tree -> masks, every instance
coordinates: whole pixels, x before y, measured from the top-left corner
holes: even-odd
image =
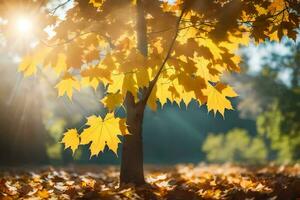
[[[298,0],[277,0],[273,1],[263,0],[246,1],[236,0],[225,1],[221,0],[217,1],[206,0],[200,1],[190,0],[170,2],[155,0],[106,0],[74,1],[72,8],[68,10],[66,18],[51,17],[63,6],[71,0],[67,0],[50,11],[42,23],[51,24],[57,34],[50,39],[46,36],[39,38],[41,42],[32,53],[25,56],[20,66],[20,70],[26,75],[31,75],[37,73],[37,66],[51,66],[59,76],[59,81],[56,86],[59,96],[66,94],[72,99],[73,90],[79,90],[86,85],[95,88],[100,84],[106,85],[106,97],[100,101],[107,107],[108,114],[104,117],[94,115],[87,118],[87,126],[80,135],[76,129],[71,129],[66,132],[62,141],[65,145],[75,151],[79,145],[90,145],[91,156],[98,155],[107,145],[110,150],[117,152],[120,134],[124,134],[120,180],[121,184],[132,183],[136,185],[144,184],[142,134],[143,115],[146,105],[155,111],[157,107],[157,100],[163,105],[168,101],[179,103],[181,100],[187,104],[194,98],[202,105],[206,104],[209,110],[224,115],[225,109],[233,109],[228,98],[238,96],[230,86],[221,82],[220,77],[226,72],[239,72],[239,57],[234,53],[240,44],[247,44],[252,36],[256,42],[261,42],[266,39],[279,40],[284,34],[295,39],[298,25],[300,8]],[[122,107],[126,110],[126,120],[117,118],[114,114]]]
[[[245,62],[245,74],[238,76],[234,76],[232,81],[239,84],[240,90],[244,93],[239,104],[239,108],[248,118],[251,114],[256,119],[257,131],[259,135],[264,137],[268,142],[271,150],[270,157],[281,163],[286,162],[294,162],[300,159],[299,150],[300,144],[300,136],[299,138],[300,128],[299,124],[300,116],[300,109],[299,105],[300,95],[299,90],[300,86],[299,79],[299,73],[300,67],[299,58],[300,46],[299,42],[292,41],[285,38],[280,44],[280,48],[272,48],[278,44],[269,42],[265,44],[261,44],[258,48],[265,50],[269,50],[268,54],[261,59],[261,69],[256,73],[246,73],[250,67],[249,62]],[[256,104],[258,106],[252,106]]]
[[[225,134],[223,133],[213,134],[209,134],[204,143],[202,147],[203,151],[206,152],[207,160],[215,162],[233,162],[250,163],[254,164],[266,162],[267,158],[267,149],[262,138],[256,137],[251,137],[246,129],[235,128],[229,131]]]
[[[281,43],[289,50],[286,54],[281,54],[274,52],[269,59],[265,58],[264,61],[264,68],[260,76],[266,80],[273,79],[273,88],[277,88],[271,93],[267,93],[272,99],[266,107],[265,112],[261,113],[260,114],[257,120],[258,133],[266,136],[271,142],[271,148],[277,152],[277,160],[281,162],[290,162],[299,160],[300,156],[298,150],[300,146],[300,136],[299,138],[300,128],[299,122],[300,118],[300,104],[299,106],[300,94],[299,90],[300,86],[299,80],[300,74],[300,65],[299,61],[300,45],[298,41],[296,43],[286,40]],[[288,78],[284,81],[282,81],[281,75],[285,72],[289,73]]]

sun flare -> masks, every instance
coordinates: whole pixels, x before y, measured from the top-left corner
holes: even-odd
[[[21,18],[17,19],[16,24],[16,28],[19,33],[22,34],[30,33],[33,27],[32,21],[28,18],[24,17],[19,17]]]

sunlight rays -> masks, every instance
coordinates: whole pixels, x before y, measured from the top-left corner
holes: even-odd
[[[30,34],[31,30],[32,32],[33,25],[32,20],[29,18],[22,16],[24,17],[19,17],[16,21],[15,27],[18,32],[23,35],[24,34]]]

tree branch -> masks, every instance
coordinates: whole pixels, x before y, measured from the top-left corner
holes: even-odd
[[[103,36],[105,35],[98,33],[100,32],[92,31],[87,31],[89,32],[85,32],[78,34],[71,38],[65,41],[60,42],[55,44],[49,44],[46,42],[42,40],[41,39],[41,43],[48,47],[50,47],[50,48],[64,45],[68,44],[72,42],[79,37],[89,34],[95,34],[99,35],[105,39],[112,49],[113,48],[116,46],[112,43],[111,39],[106,36]]]
[[[51,14],[54,15],[58,9],[64,6],[68,3],[72,1],[70,0],[66,0],[65,2],[58,5],[52,10]]]
[[[171,43],[167,53],[156,75],[153,80],[150,81],[149,86],[146,90],[144,96],[143,94],[143,99],[139,102],[142,102],[142,104],[146,104],[156,83],[157,83],[159,77],[166,63],[170,56],[174,46],[176,40],[179,32],[180,30],[179,26],[185,11],[185,8],[183,8],[181,13],[176,23],[176,30],[174,35],[171,41]]]

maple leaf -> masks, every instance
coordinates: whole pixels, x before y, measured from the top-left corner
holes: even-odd
[[[125,96],[127,92],[131,92],[131,93],[135,98],[136,99],[137,99],[137,95],[138,89],[137,82],[135,77],[134,74],[130,73],[131,74],[126,74],[124,77],[123,82],[122,89],[121,91],[124,96]]]
[[[159,80],[157,84],[153,89],[149,99],[148,105],[154,105],[155,102],[152,101],[156,101],[156,98],[158,98],[162,106],[167,103],[168,98],[170,100],[172,99],[172,95],[170,91],[169,92],[170,83],[168,82],[164,82],[164,80],[162,79],[160,80]]]
[[[19,65],[18,71],[23,73],[25,77],[28,77],[33,75],[37,73],[37,66],[41,64],[43,64],[43,62],[45,58],[49,52],[49,48],[40,47],[36,47],[37,49],[34,53],[26,55],[22,60]]]
[[[140,68],[136,73],[137,85],[141,88],[150,86],[149,85],[149,73],[147,69],[145,68]]]
[[[127,119],[120,119],[119,124],[120,130],[123,136],[126,135],[130,134],[127,127],[126,120]]]
[[[97,8],[101,7],[101,5],[102,5],[104,0],[90,0],[89,3],[93,4],[93,6]]]
[[[157,108],[157,101],[156,103],[157,99],[157,95],[156,97],[157,90],[157,86],[155,86],[152,91],[148,99],[147,104],[154,112]],[[165,103],[164,101],[162,104],[162,106],[164,102]]]
[[[70,74],[68,73],[66,73],[62,79],[62,80],[54,87],[58,89],[58,94],[59,96],[63,96],[65,93],[70,98],[68,99],[72,99],[73,91],[73,89],[80,90],[80,84],[78,80]]]
[[[67,130],[64,134],[64,136],[61,142],[64,143],[65,149],[69,148],[70,147],[73,153],[74,154],[76,150],[77,149],[80,142],[79,136],[77,130],[75,129],[71,129]]]
[[[285,6],[285,3],[287,3],[283,0],[276,0],[272,1],[272,2],[268,8],[270,11],[274,13],[275,12],[279,10],[283,10]]]
[[[100,101],[108,108],[109,112],[111,112],[116,108],[122,105],[123,99],[122,94],[118,93],[114,94],[108,94]]]
[[[116,74],[112,75],[111,80],[109,83],[108,89],[107,92],[111,93],[115,93],[120,91],[122,88],[123,83],[125,75],[123,74],[119,74],[115,75]]]
[[[215,115],[217,111],[218,112],[224,117],[224,113],[225,109],[233,110],[231,103],[227,98],[228,97],[236,97],[237,95],[235,91],[229,86],[221,83],[218,83],[215,87],[210,84],[209,83],[207,88],[202,90],[205,95],[207,95],[207,105],[208,111],[214,110],[213,111]]]
[[[32,76],[30,75],[36,74],[37,70],[37,67],[35,62],[32,62],[32,60],[33,58],[29,56],[26,56],[22,61],[19,66],[18,72],[23,72],[25,77]]]
[[[38,196],[42,199],[48,199],[50,196],[49,192],[45,189],[44,189],[40,191],[38,191]]]
[[[61,74],[61,73],[66,71],[67,69],[66,59],[66,55],[61,53],[59,54],[58,55],[57,62],[54,68],[53,68],[57,74]]]
[[[97,78],[83,77],[81,80],[81,85],[84,87],[90,86],[96,91],[97,88],[99,84],[99,80]]]
[[[87,123],[85,124],[89,126],[89,127],[83,130],[83,131],[80,136],[81,140],[80,144],[84,145],[87,144],[91,143],[90,146],[91,157],[95,155],[97,155],[101,152],[103,152],[106,145],[107,145],[110,150],[111,150],[117,155],[118,144],[122,141],[117,137],[122,134],[119,125],[120,118],[115,118],[113,113],[108,113],[104,119],[98,116],[93,115],[87,118]]]

